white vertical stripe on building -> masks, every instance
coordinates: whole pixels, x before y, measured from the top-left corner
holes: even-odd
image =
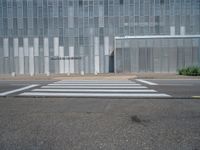
[[[44,73],[48,75],[49,75],[49,43],[48,38],[44,38]]]
[[[64,73],[69,73],[69,61],[70,60],[66,59],[64,61]]]
[[[32,77],[34,74],[34,51],[33,47],[30,47],[29,50],[29,72]]]
[[[175,35],[175,26],[171,26],[170,29],[170,35]]]
[[[74,59],[70,59],[70,68],[68,69],[70,69],[70,73],[74,73]],[[71,57],[69,58],[74,57],[74,47],[69,47],[69,57]]]
[[[47,57],[49,56],[49,43],[48,38],[44,38],[44,56]]]
[[[39,56],[39,39],[38,38],[34,38],[34,56]]]
[[[24,52],[24,56],[29,56],[28,42],[28,38],[24,38],[23,41]]]
[[[8,42],[8,38],[4,38],[3,41],[3,47],[4,53],[4,57],[8,57],[9,55],[9,51]]]
[[[64,73],[64,60],[62,59],[64,56],[64,48],[65,47],[61,46],[59,48],[59,56],[61,59],[59,61],[59,67],[60,73]]]
[[[180,31],[181,35],[185,35],[185,26],[181,26]]]
[[[19,55],[19,47],[18,49],[19,45],[18,42],[18,38],[14,38],[13,43],[14,41],[13,45],[14,45],[13,49],[14,47],[14,57],[20,56]]]
[[[104,52],[105,55],[109,55],[109,37],[105,36],[107,37],[104,37],[104,50],[105,54]]]
[[[59,56],[59,40],[56,36],[54,39],[54,56]]]
[[[99,38],[97,37],[95,37],[94,43],[95,55],[99,55]]]
[[[19,47],[19,74],[24,74],[24,54],[23,47]]]
[[[45,57],[44,60],[44,73],[48,75],[49,75],[49,57]]]
[[[95,56],[95,74],[98,73],[99,73],[99,56]]]

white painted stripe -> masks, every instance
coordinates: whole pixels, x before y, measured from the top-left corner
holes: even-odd
[[[118,92],[125,93],[123,92],[127,93],[142,92],[146,93],[144,92],[156,92],[158,91],[149,89],[137,90],[125,90],[109,89],[106,90],[102,89],[104,90],[100,89],[34,89],[31,91],[38,92],[103,92],[108,93],[113,92],[113,93],[115,92],[120,93]]]
[[[98,82],[87,82],[81,81],[79,82],[55,82],[53,83],[58,83],[58,84],[62,83],[66,84],[71,83],[75,84],[79,83],[77,84],[81,83],[79,84],[83,83],[87,83],[92,84],[92,83],[99,84],[103,84],[101,83],[106,84],[133,84],[137,82],[100,82],[102,81]]]
[[[32,84],[34,85],[31,85],[21,88],[10,91],[5,92],[1,93],[0,92],[0,96],[6,96],[6,95],[18,92],[32,88],[38,86],[37,84]]]
[[[122,93],[124,94],[118,93],[120,94],[114,93],[108,93],[110,94],[104,93],[47,93],[43,92],[45,93],[37,92],[26,92],[19,95],[22,96],[54,96],[58,97],[58,96],[75,97],[171,97],[170,95],[164,94],[146,93],[148,94],[132,94]]]
[[[126,80],[61,80],[57,82],[89,82],[87,81],[96,82],[132,82],[134,81]]]
[[[159,84],[159,85],[172,86],[193,86],[193,84]]]
[[[158,85],[158,84],[144,80],[140,79],[136,79],[137,81],[150,85]]]
[[[78,80],[71,81],[73,80],[70,81],[65,80],[61,81],[53,82],[55,83],[113,83],[113,84],[117,83],[118,84],[122,83],[131,84],[136,82],[124,81],[108,81],[98,80],[100,81],[96,80],[84,80],[76,81]]]
[[[99,84],[93,83],[92,84],[88,83],[84,83],[80,84],[76,83],[74,84],[68,83],[70,84],[63,84],[65,83],[61,84],[56,84],[58,83],[54,84],[47,84],[51,86],[52,86],[56,85],[54,86],[139,86],[142,84],[101,84],[103,83]]]
[[[183,81],[181,80],[186,81],[188,81],[186,80],[191,81],[191,80],[193,81],[197,80],[195,81],[200,81],[199,79],[148,79],[151,80],[155,80],[160,81],[165,80],[163,81],[168,80],[174,80],[172,81],[176,80],[175,81],[177,80],[180,81],[178,80]]]
[[[105,86],[107,87],[103,86],[105,87],[95,86],[90,87],[92,86],[43,86],[40,88],[51,88],[56,89],[54,88],[66,89],[75,88],[75,89],[79,88],[84,89],[92,89],[90,88],[95,89],[137,89],[135,88],[139,89],[148,88],[144,86],[128,86],[130,87],[124,86],[125,87],[121,86],[116,87],[110,86]]]

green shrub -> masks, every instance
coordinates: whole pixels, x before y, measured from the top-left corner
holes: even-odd
[[[178,70],[179,75],[195,76],[200,76],[200,67],[196,66],[193,66],[184,68]]]

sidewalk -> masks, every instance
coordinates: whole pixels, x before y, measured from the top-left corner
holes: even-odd
[[[181,76],[174,73],[130,73],[124,74],[126,73],[121,74],[109,73],[107,74],[100,74],[96,75],[92,74],[82,75],[72,75],[68,76],[67,74],[51,75],[50,76],[42,75],[33,76],[25,75],[20,75],[13,77],[10,75],[2,75],[0,76],[0,80],[120,80],[139,79],[200,79],[200,76]]]
[[[175,73],[134,73],[135,76],[140,79],[200,79],[200,76],[187,76],[179,75]]]

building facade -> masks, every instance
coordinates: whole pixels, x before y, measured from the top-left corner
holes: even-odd
[[[160,35],[158,36],[139,36],[117,37],[115,38],[116,42],[115,49],[115,73],[126,72],[177,72],[177,70],[188,66],[200,66],[200,35]]]
[[[130,63],[134,63],[129,65],[135,67],[135,69],[117,69],[117,64],[120,60],[116,54],[116,45],[118,41],[116,37],[125,37],[130,36],[134,43],[138,44],[136,36],[144,37],[148,35],[148,38],[140,38],[139,44],[145,43],[150,37],[161,36],[161,37],[170,36],[172,41],[174,37],[180,35],[182,40],[176,39],[182,44],[181,47],[185,48],[187,40],[196,42],[194,53],[195,57],[189,65],[200,65],[200,58],[199,38],[191,38],[200,35],[200,0],[0,0],[0,74],[11,74],[11,73],[32,75],[43,74],[76,73],[78,74],[89,73],[107,73],[112,71],[121,72],[149,71],[158,72],[175,72],[177,68],[182,67],[188,64],[180,61],[178,64],[176,59],[174,60],[176,67],[169,69],[153,69],[146,67],[145,60],[145,56],[149,51],[148,47],[144,50],[137,48],[141,51],[139,55],[134,54],[134,50],[132,47],[137,47],[137,45],[127,46],[133,53],[130,53]],[[152,48],[157,47],[155,51],[153,50],[152,62],[156,63],[156,59],[160,60],[162,55],[156,55],[161,52],[165,56],[165,51],[158,46],[170,44],[169,40],[154,40]],[[166,54],[169,62],[173,58]],[[179,46],[177,46],[176,52],[179,57],[178,50]],[[123,61],[127,57],[123,55]],[[167,46],[164,50],[168,51]],[[124,49],[121,45],[119,48]],[[141,57],[141,59],[136,58]]]

